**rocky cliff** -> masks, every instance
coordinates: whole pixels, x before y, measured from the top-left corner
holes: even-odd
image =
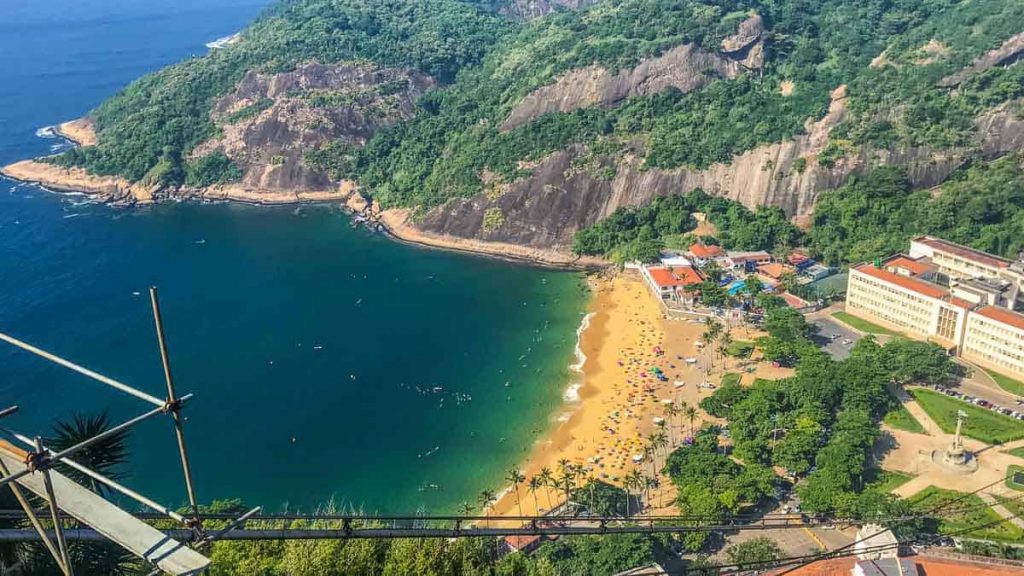
[[[978,119],[979,133],[978,149],[938,152],[923,148],[890,150],[872,149],[850,150],[833,165],[821,165],[816,158],[826,147],[830,131],[843,120],[845,90],[836,90],[827,116],[809,125],[806,134],[785,142],[763,146],[736,157],[729,164],[715,164],[702,171],[684,168],[671,170],[644,169],[636,155],[593,160],[584,147],[576,146],[552,154],[537,165],[530,176],[506,186],[500,194],[483,194],[467,199],[455,199],[417,219],[416,226],[428,234],[526,246],[555,251],[569,251],[576,230],[590,225],[622,206],[644,205],[655,197],[686,192],[697,188],[753,206],[776,205],[798,220],[809,215],[820,193],[839,186],[850,176],[875,166],[903,165],[915,187],[930,187],[941,183],[973,153],[989,158],[1024,148],[1024,121],[1014,109],[1020,102],[1000,106]],[[614,168],[614,179],[598,177],[603,168]],[[591,169],[579,169],[581,159],[586,159]]]
[[[244,190],[274,193],[301,191],[311,192],[332,190],[338,186],[327,175],[312,168],[304,160],[304,153],[332,140],[359,146],[364,145],[378,129],[412,116],[416,99],[427,89],[435,85],[429,76],[407,70],[377,68],[370,64],[323,65],[309,62],[289,72],[271,75],[249,72],[232,92],[217,101],[210,115],[222,134],[196,147],[191,156],[199,157],[217,150],[222,151],[243,170],[242,180],[235,187]]]
[[[510,0],[499,10],[502,14],[522,20],[530,20],[541,17],[559,9],[578,9],[595,4],[600,0]]]
[[[743,70],[760,70],[763,65],[763,40],[764,26],[761,17],[755,15],[744,21],[735,35],[725,39],[722,44],[722,51],[715,53],[705,51],[695,44],[685,44],[674,48],[657,57],[644,60],[634,67],[614,74],[600,65],[573,70],[561,76],[555,82],[531,92],[517,104],[501,127],[506,130],[521,126],[549,112],[570,112],[578,109],[600,106],[614,106],[628,97],[652,95],[671,87],[686,93],[697,89],[716,79],[733,78]]]

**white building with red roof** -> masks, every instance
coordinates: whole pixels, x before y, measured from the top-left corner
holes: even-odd
[[[1011,270],[1012,262],[936,238],[915,238],[909,255],[897,255],[882,261],[852,267],[849,274],[846,311],[907,335],[933,341],[979,365],[1018,378],[1024,377],[1024,315],[1012,310],[1018,296],[1014,284],[1000,275],[1002,271]]]

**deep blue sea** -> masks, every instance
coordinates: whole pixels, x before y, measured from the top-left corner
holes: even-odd
[[[246,504],[309,509],[330,499],[376,511],[449,510],[486,487],[499,488],[503,471],[520,459],[560,409],[585,297],[580,276],[403,245],[351,225],[346,216],[333,206],[258,207],[234,204],[173,204],[118,210],[0,178],[0,330],[161,396],[164,385],[146,289],[158,284],[178,390],[196,394],[185,413],[199,499],[242,498]],[[236,31],[260,12],[266,2],[250,0],[0,0],[0,164],[59,151],[66,143],[37,135],[39,128],[81,116],[139,75],[206,50],[205,43]],[[18,404],[22,411],[3,423],[25,434],[45,436],[54,419],[108,410],[116,420],[147,409],[145,404],[9,347],[0,344],[0,405]],[[163,418],[141,424],[132,434],[128,484],[175,506],[185,501],[170,423]]]

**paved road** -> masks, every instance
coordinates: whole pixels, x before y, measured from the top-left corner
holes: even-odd
[[[813,339],[815,343],[836,360],[842,360],[848,357],[852,346],[861,338],[860,334],[827,317],[820,317],[809,322],[818,327],[818,333]],[[839,337],[832,339],[834,335]],[[843,343],[848,341],[850,344]]]

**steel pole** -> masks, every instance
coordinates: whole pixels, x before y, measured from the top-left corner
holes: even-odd
[[[186,523],[186,519],[179,514],[165,507],[143,495],[69,458],[60,458],[59,461],[104,485],[144,505],[181,523]],[[27,437],[5,428],[1,428],[17,440],[34,447],[34,442]],[[44,449],[50,456],[54,460],[54,451],[44,446]]]
[[[156,397],[136,389],[128,385],[103,375],[29,344],[0,332],[0,340],[4,341],[17,347],[100,382],[157,406],[164,406],[164,401]]]
[[[42,540],[44,545],[60,568],[62,572],[67,573],[63,557],[59,551],[54,545],[41,522],[17,483],[12,483],[10,487],[15,496],[28,518],[33,528]],[[10,474],[9,470],[2,460],[0,460],[0,471],[5,476]]]
[[[51,478],[48,470],[44,469],[42,472],[46,492],[59,550],[63,561],[63,570],[66,576],[74,576],[69,555],[54,491],[52,485]],[[43,449],[41,440],[37,437],[35,441],[37,452],[42,453]]]
[[[50,458],[55,459],[63,459],[113,434],[117,433],[153,416],[158,415],[163,413],[163,407],[152,410],[125,422],[100,434],[55,454]],[[0,487],[11,483],[33,472],[32,469],[27,468],[10,475],[0,480]],[[181,398],[181,402],[191,398],[191,395],[187,395]]]
[[[192,512],[194,527],[201,532],[202,526],[193,481],[180,412],[180,406],[177,398],[171,369],[158,298],[157,288],[154,286],[150,288],[151,301],[158,342],[167,388],[167,401],[173,421],[185,483],[187,494]]]

